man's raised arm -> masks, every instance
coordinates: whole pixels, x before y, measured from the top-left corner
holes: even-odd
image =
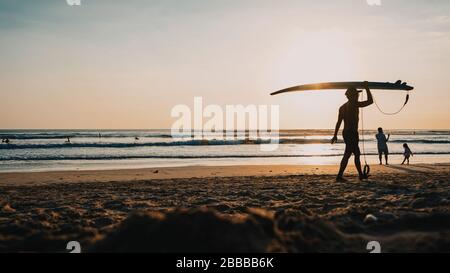
[[[366,107],[374,103],[373,98],[373,97],[368,85],[368,81],[364,82],[366,91],[368,96],[367,100],[362,102],[358,102],[358,107]]]

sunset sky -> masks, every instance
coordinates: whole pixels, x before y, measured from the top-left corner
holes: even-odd
[[[327,81],[406,81],[415,87],[409,105],[397,116],[382,116],[373,105],[365,113],[367,127],[373,128],[450,129],[450,1],[446,0],[382,0],[382,6],[369,6],[365,0],[319,1],[284,0],[185,0],[119,1],[81,0],[81,6],[68,6],[65,0],[39,1],[18,1],[0,0],[0,129],[46,128],[51,129],[127,129],[170,128],[174,120],[170,115],[171,108],[178,104],[192,105],[194,96],[203,96],[205,104],[279,104],[281,113],[280,122],[282,128],[334,128],[337,116],[337,109],[345,100],[344,91],[294,93],[272,97],[268,93],[294,85]],[[374,91],[375,98],[386,111],[395,111],[403,104],[405,92]]]

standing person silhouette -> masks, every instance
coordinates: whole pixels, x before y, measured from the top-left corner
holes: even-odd
[[[355,88],[348,88],[345,94],[348,100],[348,101],[339,108],[339,114],[335,129],[334,135],[331,141],[332,144],[336,143],[337,139],[337,135],[343,120],[344,121],[343,138],[346,145],[344,155],[340,164],[340,169],[336,179],[337,182],[343,182],[348,180],[343,178],[343,175],[348,163],[349,159],[353,153],[355,157],[355,165],[359,174],[359,179],[361,180],[369,178],[362,171],[360,159],[359,138],[358,128],[359,124],[359,109],[373,104],[373,98],[370,90],[368,86],[367,80],[365,83],[365,87],[368,97],[366,101],[358,101],[360,91]]]
[[[378,129],[378,134],[375,135],[375,136],[377,140],[377,145],[380,165],[382,165],[382,157],[383,153],[385,156],[385,160],[387,166],[388,164],[388,158],[389,152],[387,144],[388,140],[389,142],[390,135],[389,133],[387,139],[386,136],[384,133],[382,128],[380,126]]]

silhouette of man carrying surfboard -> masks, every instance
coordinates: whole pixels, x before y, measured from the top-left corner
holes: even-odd
[[[340,164],[340,169],[336,179],[336,181],[341,182],[347,181],[343,176],[345,170],[348,164],[348,161],[353,153],[355,157],[354,160],[359,176],[359,180],[367,179],[368,175],[363,173],[361,166],[360,155],[358,126],[359,124],[359,108],[364,108],[374,103],[368,82],[364,82],[364,87],[366,90],[368,97],[366,101],[358,102],[360,91],[353,87],[348,88],[345,94],[348,100],[348,101],[339,108],[339,114],[335,129],[334,135],[331,141],[332,144],[336,143],[338,132],[341,126],[342,122],[344,122],[343,137],[345,144],[345,152]]]
[[[353,153],[355,156],[355,164],[358,171],[360,180],[367,179],[370,169],[367,163],[362,172],[360,157],[358,125],[359,123],[359,108],[364,108],[374,103],[373,97],[371,93],[370,89],[385,90],[393,90],[410,91],[415,88],[409,85],[405,82],[399,80],[394,83],[388,82],[329,82],[310,84],[306,84],[295,86],[272,92],[271,95],[275,95],[293,92],[319,90],[338,90],[342,89],[347,90],[345,94],[349,100],[339,108],[339,115],[334,134],[331,143],[334,144],[337,140],[337,135],[343,121],[344,123],[343,137],[346,145],[345,151],[340,165],[340,169],[336,181],[347,181],[342,177],[347,166],[349,159]],[[407,93],[404,104],[398,111],[391,113],[384,112],[376,103],[375,104],[380,112],[386,115],[393,115],[397,114],[403,110],[409,100],[409,93]],[[356,88],[362,88],[366,89],[368,97],[366,101],[358,101],[360,91]]]

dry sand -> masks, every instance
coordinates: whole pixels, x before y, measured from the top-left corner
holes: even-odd
[[[369,181],[361,182],[356,179],[353,165],[349,167],[350,182],[334,183],[337,166],[256,166],[192,167],[122,170],[27,173],[0,173],[0,251],[7,252],[65,252],[66,242],[75,240],[81,242],[83,251],[118,252],[128,251],[163,252],[340,252],[366,252],[367,241],[380,241],[383,252],[450,252],[450,164],[391,166],[372,166],[372,175]],[[371,213],[375,218],[365,217]]]

